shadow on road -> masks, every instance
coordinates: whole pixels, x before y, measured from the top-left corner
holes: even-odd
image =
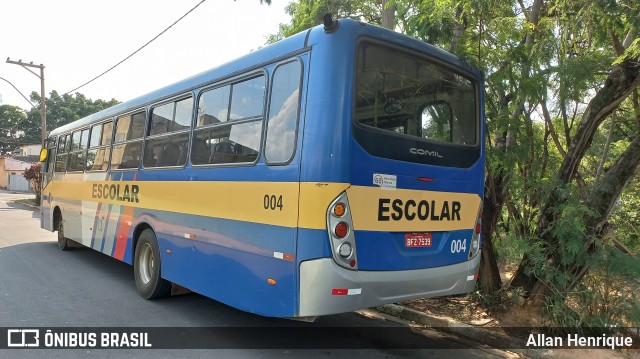
[[[20,244],[0,249],[0,308],[13,308],[9,311],[0,311],[0,321],[5,326],[104,327],[166,327],[172,334],[161,341],[169,348],[178,343],[193,348],[342,348],[410,349],[429,348],[449,349],[469,347],[455,342],[431,338],[404,326],[378,319],[365,318],[354,313],[322,317],[313,324],[277,318],[268,318],[240,311],[198,294],[188,294],[150,301],[142,299],[136,292],[131,266],[88,248],[80,248],[65,252],[58,250],[56,241]]]

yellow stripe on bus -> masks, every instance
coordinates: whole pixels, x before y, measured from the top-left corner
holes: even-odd
[[[343,192],[347,191],[354,228],[358,230],[411,232],[420,231],[443,231],[474,228],[480,204],[480,197],[476,194],[397,189],[393,190],[383,190],[377,187],[351,186],[347,183],[285,182],[245,182],[165,181],[97,181],[65,180],[52,183],[52,196],[54,200],[64,198],[149,209],[235,220],[294,228],[325,229],[328,205]]]
[[[199,182],[173,181],[56,181],[52,187],[52,195],[54,199],[63,198],[98,202],[150,209],[267,224],[294,228],[298,226],[303,228],[322,229],[326,228],[326,212],[329,204],[343,191],[347,188],[349,184],[331,183],[265,182]],[[301,206],[299,223],[298,220],[298,208],[299,202]],[[300,192],[301,199],[297,198]]]
[[[458,193],[400,189],[390,190],[385,190],[378,187],[370,187],[352,186],[347,191],[352,217],[354,229],[376,231],[409,232],[447,231],[474,228],[481,202],[479,195],[471,193]]]

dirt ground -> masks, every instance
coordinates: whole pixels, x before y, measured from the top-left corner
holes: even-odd
[[[478,293],[464,297],[418,299],[405,302],[399,304],[421,312],[440,317],[445,317],[455,321],[481,328],[490,328],[513,338],[519,339],[525,342],[531,332],[528,328],[542,326],[542,319],[540,313],[523,305],[524,301],[517,297],[504,296],[503,302],[498,302],[493,298],[482,298]],[[640,358],[640,350],[636,349],[632,350],[618,351],[603,349],[563,349],[554,351],[554,358],[582,358],[586,359],[605,358],[609,359],[630,358]],[[513,272],[503,271],[503,284],[510,280]]]

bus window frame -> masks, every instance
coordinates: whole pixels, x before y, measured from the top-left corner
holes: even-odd
[[[436,100],[424,104],[418,111],[418,115],[420,119],[421,128],[420,132],[423,139],[430,139],[424,137],[424,124],[422,121],[422,116],[424,115],[424,111],[429,107],[432,107],[438,105],[445,105],[448,109],[449,116],[449,120],[447,124],[449,126],[448,141],[436,140],[431,141],[438,141],[446,143],[453,143],[453,131],[454,126],[453,121],[454,117],[453,112],[451,105],[448,101],[442,100]]]
[[[66,132],[57,136],[56,145],[56,157],[54,161],[54,166],[53,173],[61,173],[66,174],[69,161],[69,151],[71,136],[71,132]],[[65,167],[64,171],[57,171],[57,157],[60,155],[66,155]],[[64,147],[62,152],[59,151],[60,140],[61,138],[65,139]]]
[[[294,159],[297,152],[300,121],[300,117],[302,101],[303,82],[304,76],[304,64],[300,57],[296,56],[282,61],[275,64],[269,83],[268,100],[268,107],[265,112],[263,128],[264,134],[262,135],[261,152],[264,157],[265,164],[269,166],[288,166]],[[271,99],[273,91],[273,81],[279,68],[294,62],[298,63],[300,67],[300,74],[298,84],[298,101],[296,115],[293,146],[293,150],[288,160],[286,161],[270,161],[267,159],[266,152],[269,118],[272,103]]]
[[[52,174],[54,173],[55,161],[57,154],[57,146],[58,136],[47,136],[45,143],[45,148],[47,151],[47,157],[43,163],[44,170],[43,173]]]
[[[145,150],[144,146],[145,138],[144,134],[146,133],[148,120],[149,106],[141,107],[134,110],[128,111],[118,114],[113,117],[114,123],[112,134],[111,143],[111,150],[108,167],[110,172],[129,172],[138,171],[142,168],[143,156]],[[130,115],[132,116],[142,112],[145,114],[145,119],[144,123],[143,134],[141,137],[131,140],[124,140],[126,141],[115,143],[115,136],[117,132],[117,122],[118,118]],[[117,145],[124,145],[137,142],[142,142],[140,155],[141,157],[138,166],[133,168],[113,168],[112,164],[114,148]]]
[[[143,169],[159,169],[164,170],[169,169],[173,170],[178,169],[184,169],[190,163],[191,143],[193,135],[194,118],[196,113],[197,104],[195,100],[196,97],[192,91],[187,93],[183,93],[151,104],[147,106],[147,117],[145,123],[145,130],[143,138],[144,144],[143,144],[140,168]],[[183,134],[187,133],[187,139],[186,144],[187,148],[185,161],[183,164],[174,166],[145,166],[144,161],[148,141]],[[191,108],[190,128],[174,131],[169,131],[159,134],[149,135],[151,128],[151,123],[153,115],[153,109],[170,103],[173,103],[173,112],[171,121],[175,123],[175,118],[177,110],[177,102],[191,98],[193,100]]]
[[[351,101],[352,123],[356,126],[364,130],[385,134],[406,139],[423,141],[432,144],[455,148],[479,149],[482,135],[481,120],[481,112],[480,103],[481,99],[480,92],[480,85],[475,75],[464,68],[465,67],[455,66],[450,63],[440,60],[436,56],[394,43],[385,41],[367,36],[362,36],[357,39],[354,47],[353,80],[354,88]],[[363,42],[404,53],[421,58],[440,67],[451,71],[456,74],[465,78],[470,81],[473,86],[474,91],[475,109],[475,144],[457,144],[420,138],[415,136],[411,137],[405,137],[410,135],[396,133],[360,123],[356,118],[356,108],[355,104],[357,94],[355,90],[357,84],[358,54]]]
[[[483,111],[481,107],[482,93],[481,78],[475,73],[465,66],[464,61],[457,64],[440,59],[435,55],[429,52],[420,51],[392,42],[388,42],[365,35],[358,38],[355,43],[354,50],[352,78],[353,84],[353,90],[351,94],[351,119],[353,139],[361,146],[365,147],[360,138],[367,138],[372,142],[377,136],[381,136],[394,147],[392,157],[389,153],[371,152],[369,148],[364,150],[373,156],[382,157],[406,162],[455,168],[468,168],[479,160],[483,158],[482,140],[483,136]],[[359,52],[364,42],[369,44],[415,56],[467,79],[473,87],[475,106],[475,144],[457,144],[426,139],[381,129],[361,123],[356,117],[356,110]],[[437,152],[444,151],[445,158],[436,158],[428,156],[422,156],[418,158],[409,154],[409,144],[415,147],[426,145],[432,150]],[[449,157],[453,153],[457,154],[455,158]]]
[[[193,168],[232,167],[251,167],[256,165],[263,156],[263,141],[265,134],[265,118],[270,95],[270,88],[271,78],[266,68],[262,67],[261,68],[230,78],[224,80],[198,89],[196,99],[194,102],[194,114],[191,129],[191,135],[189,143],[188,164]],[[259,132],[261,137],[259,143],[258,154],[253,162],[248,162],[214,163],[200,164],[194,164],[191,162],[192,154],[192,143],[196,136],[196,132],[199,130],[203,131],[225,126],[232,126],[238,124],[257,122],[260,117],[261,127]],[[262,111],[260,116],[231,120],[231,108],[234,84],[260,77],[264,76],[265,84],[264,97]],[[199,102],[203,94],[209,91],[226,86],[230,85],[229,92],[229,98],[227,108],[227,120],[222,122],[197,127]]]
[[[86,156],[88,156],[88,151],[92,149],[96,149],[109,148],[109,157],[107,161],[107,168],[103,170],[89,170],[86,165],[86,157],[85,158],[85,172],[88,173],[109,172],[111,169],[111,161],[112,147],[114,138],[115,124],[115,120],[116,116],[111,118],[97,121],[90,126],[91,129],[89,135],[89,139],[91,139],[94,126],[95,127],[103,127],[105,124],[110,123],[112,124],[111,135],[109,143],[104,145],[102,143],[102,138],[104,135],[103,130],[101,130],[101,134],[98,146],[91,147],[91,143],[88,144]]]
[[[72,140],[72,146],[75,144],[73,137],[76,133],[80,133],[80,140],[77,146],[80,146],[74,151],[72,147],[66,154],[68,155],[66,173],[80,173],[85,171],[86,165],[86,159],[88,147],[88,141],[87,143],[87,147],[83,149],[81,146],[82,144],[82,132],[86,130],[87,131],[87,135],[90,139],[91,126],[84,126],[86,127],[81,127],[74,130],[70,132]],[[71,162],[71,155],[79,153],[84,153],[83,162],[82,168],[78,170],[74,169],[75,170],[69,170],[69,165]]]

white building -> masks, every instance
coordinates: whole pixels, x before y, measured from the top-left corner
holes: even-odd
[[[34,164],[38,162],[41,145],[33,145],[23,146],[17,149],[10,155],[0,155],[0,189],[5,189],[13,191],[20,191],[27,192],[31,190],[28,181],[24,178],[23,173]]]

